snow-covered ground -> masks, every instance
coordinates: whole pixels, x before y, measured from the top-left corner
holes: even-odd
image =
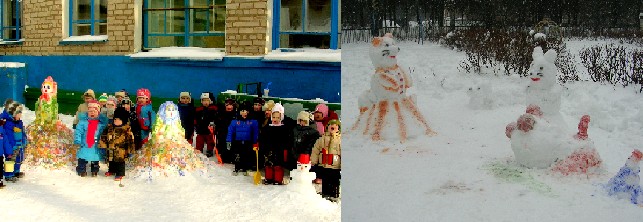
[[[358,116],[357,96],[369,88],[370,76],[374,71],[368,55],[369,43],[343,44],[342,49],[342,93],[342,97],[343,141],[342,220],[347,221],[642,221],[643,208],[624,200],[617,200],[606,194],[601,188],[623,166],[633,149],[643,149],[643,94],[637,93],[638,87],[621,88],[586,81],[567,84],[562,96],[561,114],[574,132],[582,114],[590,114],[591,120],[588,132],[604,162],[606,173],[589,177],[577,176],[564,177],[546,170],[526,169],[515,164],[509,139],[505,135],[505,126],[525,112],[525,90],[529,80],[515,77],[467,74],[460,73],[457,68],[466,55],[431,43],[421,45],[412,42],[399,44],[401,51],[397,56],[399,64],[413,75],[419,108],[438,135],[409,141],[403,144],[394,141],[374,142],[359,132],[348,131]],[[493,105],[490,109],[471,109],[467,90],[481,85],[492,85],[490,97]],[[567,46],[579,62],[578,51],[583,47],[608,43],[603,41],[570,41]],[[578,61],[577,69],[585,70]],[[580,78],[588,79],[583,72]]]
[[[128,178],[128,173],[123,181],[124,187],[119,187],[118,182],[114,182],[113,177],[105,177],[106,165],[102,164],[98,177],[78,177],[72,167],[60,170],[50,170],[39,167],[32,167],[22,170],[27,176],[16,183],[7,183],[6,187],[0,191],[0,208],[2,212],[2,221],[307,221],[340,221],[341,213],[341,204],[331,202],[316,194],[306,195],[288,190],[288,185],[282,186],[253,185],[252,176],[231,176],[233,165],[219,166],[211,162],[208,173],[183,176],[157,177],[150,182],[145,178]],[[26,111],[22,116],[26,126],[35,119],[34,111]],[[70,128],[74,117],[60,114],[60,119]]]

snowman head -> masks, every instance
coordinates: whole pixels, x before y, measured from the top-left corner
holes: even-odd
[[[373,65],[377,68],[386,68],[395,66],[397,63],[396,57],[400,50],[400,49],[396,44],[391,33],[387,33],[382,37],[375,37],[372,41],[372,46],[370,50],[370,55]]]
[[[310,168],[311,168],[311,164],[307,164],[297,163],[297,169],[300,171],[305,172],[309,172]]]
[[[544,53],[541,47],[535,47],[532,56],[533,60],[531,64],[528,72],[528,76],[532,82],[530,83],[541,85],[547,87],[553,86],[556,82],[557,76],[557,69],[555,63],[557,57],[557,53],[555,50],[551,49]]]

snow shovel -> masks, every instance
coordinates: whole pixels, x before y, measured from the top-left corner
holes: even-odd
[[[215,144],[214,151],[215,151],[215,155],[219,164],[222,165],[223,165],[222,159],[221,158],[218,152],[218,150]],[[216,144],[216,137],[214,133],[213,127],[208,127],[212,135],[213,139],[213,140],[215,143]]]
[[[256,169],[257,169],[253,179],[254,179],[254,184],[257,185],[261,183],[261,174],[259,170],[258,160],[259,160],[258,152],[258,148],[255,148],[256,158],[256,164],[257,162]]]

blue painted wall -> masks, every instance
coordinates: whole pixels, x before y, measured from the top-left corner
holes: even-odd
[[[50,75],[57,81],[59,89],[82,91],[91,88],[98,92],[115,92],[121,89],[126,89],[132,97],[138,88],[149,88],[153,96],[164,97],[178,97],[180,91],[190,91],[195,99],[202,91],[210,91],[216,94],[229,89],[235,90],[238,83],[263,82],[263,89],[268,82],[272,82],[269,95],[275,97],[308,99],[321,98],[330,102],[339,103],[341,99],[340,93],[341,89],[341,63],[285,62],[263,61],[261,57],[226,57],[221,61],[172,61],[153,59],[131,59],[127,56],[0,56],[0,62],[21,62],[27,64],[27,78],[26,83],[31,87],[39,87],[44,79]]]

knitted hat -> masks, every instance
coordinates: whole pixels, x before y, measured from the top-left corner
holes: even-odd
[[[205,92],[201,93],[200,99],[202,99],[209,98],[213,103],[215,100],[213,93],[209,92]]]
[[[333,119],[329,121],[327,125],[328,126],[335,124],[339,126],[340,130],[341,128],[341,123],[340,121],[336,119]]]
[[[86,97],[91,97],[93,99],[97,98],[95,96],[95,95],[94,91],[92,89],[88,89],[85,93],[84,92],[82,98],[84,99]]]
[[[151,91],[150,93],[149,89],[143,88],[141,88],[137,90],[137,98],[142,97],[146,98],[151,99]]]
[[[270,101],[267,101],[264,105],[262,109],[264,111],[271,110],[271,112],[274,106],[275,106],[275,102],[272,100],[268,100]]]
[[[311,114],[305,111],[300,111],[297,116],[297,120],[305,120],[309,121],[313,118],[311,118]]]
[[[90,100],[88,103],[87,108],[88,106],[88,110],[91,109],[97,109],[99,112],[101,106],[97,100]]]
[[[327,105],[323,104],[318,104],[315,109],[315,112],[320,112],[322,113],[322,117],[327,117],[328,115],[329,109]]]
[[[277,105],[276,103],[272,109],[273,114],[275,112],[279,112],[281,116],[280,119],[281,120],[283,121],[284,120],[284,116],[285,110],[283,106],[279,103],[277,103]]]
[[[117,101],[115,97],[111,95],[109,97],[108,95],[107,102],[106,100],[107,104],[111,104],[116,105],[116,101]]]
[[[98,99],[99,102],[107,102],[108,96],[106,93],[103,93]]]
[[[23,109],[22,104],[16,101],[12,101],[11,104],[8,105],[7,109],[7,113],[11,115],[13,117],[15,117],[15,115],[22,113]]]
[[[226,105],[229,104],[233,105],[236,104],[236,100],[233,98],[226,98],[225,103]]]
[[[129,119],[129,112],[125,110],[126,109],[122,107],[118,107],[114,112],[114,119],[118,118],[119,119],[123,122],[123,125],[127,124]]]

